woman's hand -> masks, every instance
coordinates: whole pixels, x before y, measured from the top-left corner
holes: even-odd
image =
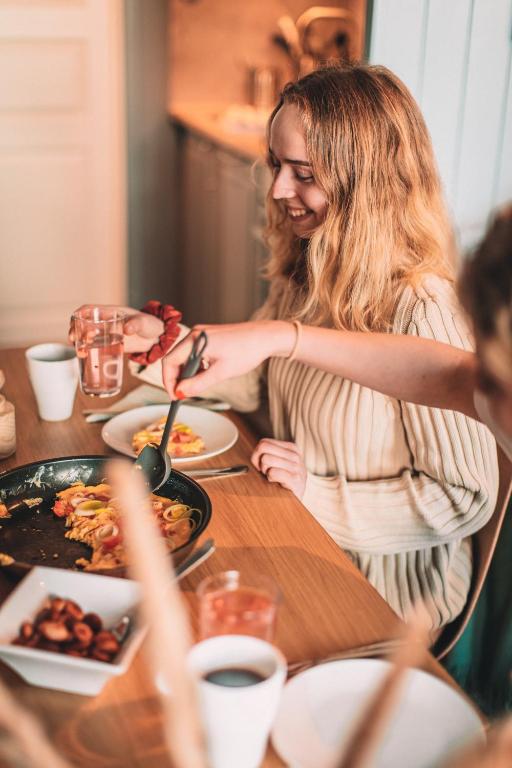
[[[288,354],[294,343],[295,337],[295,330],[292,324],[280,321],[255,321],[243,323],[224,325],[198,325],[193,328],[190,334],[172,349],[163,359],[163,377],[164,385],[171,398],[195,396],[224,380],[241,375],[255,368],[268,357],[283,354]],[[181,382],[177,392],[175,389],[181,365],[187,360],[194,340],[201,331],[206,331],[208,341],[203,361],[207,368],[195,376]]]
[[[141,352],[146,352],[158,341],[159,337],[164,331],[164,324],[162,320],[150,314],[141,312],[127,308],[127,316],[124,322],[124,348],[126,353]]]
[[[159,337],[163,331],[164,325],[160,319],[147,313],[143,313],[130,307],[118,307],[119,311],[126,314],[123,325],[124,339],[124,351],[129,354],[135,352],[144,352],[148,350],[157,342]],[[71,318],[68,337],[71,342],[75,341],[74,324]],[[86,309],[92,305],[83,305],[76,312]]]
[[[294,442],[287,442],[269,438],[265,438],[259,442],[251,457],[251,461],[256,468],[265,475],[269,482],[277,482],[283,487],[292,491],[297,498],[301,499],[304,494],[306,484],[307,472],[302,456]]]

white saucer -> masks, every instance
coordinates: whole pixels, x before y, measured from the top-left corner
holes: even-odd
[[[389,668],[389,662],[375,659],[360,659],[325,663],[299,674],[285,686],[277,718],[272,731],[272,742],[277,752],[287,765],[297,768],[326,768],[333,765],[333,759],[359,713],[362,704]],[[451,751],[472,740],[484,741],[484,730],[476,711],[453,689],[437,678],[419,670],[410,670],[400,702],[382,740],[373,768],[433,768],[439,766]]]

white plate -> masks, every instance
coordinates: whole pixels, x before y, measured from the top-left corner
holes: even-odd
[[[230,420],[220,414],[201,408],[186,405],[182,405],[178,412],[177,421],[186,424],[204,440],[205,450],[200,454],[196,456],[172,458],[173,466],[206,459],[219,454],[229,449],[238,440],[238,430]],[[104,425],[101,434],[104,441],[113,449],[135,459],[136,455],[132,448],[132,440],[133,434],[160,418],[167,415],[169,409],[169,405],[152,405],[129,410],[114,417]]]
[[[367,696],[372,692],[389,667],[389,662],[371,659],[341,661],[322,664],[296,676],[285,686],[277,718],[272,733],[273,746],[286,764],[295,768],[325,768],[333,765],[333,759],[347,735]],[[447,753],[472,740],[484,741],[483,726],[474,709],[453,689],[435,677],[419,670],[411,670],[392,720],[381,741],[373,768],[432,768],[441,764]]]

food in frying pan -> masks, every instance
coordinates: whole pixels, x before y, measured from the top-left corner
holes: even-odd
[[[181,423],[175,423],[172,429],[168,444],[167,450],[170,456],[174,458],[199,455],[204,451],[205,446],[201,437],[194,433],[190,427]],[[137,455],[150,442],[159,445],[161,441],[166,421],[166,416],[164,416],[133,435],[132,440],[132,447]]]
[[[111,663],[121,647],[119,641],[112,632],[104,629],[102,620],[96,613],[85,613],[78,604],[71,600],[53,595],[46,600],[32,621],[26,621],[21,624],[18,635],[12,644],[58,653],[92,659]]]
[[[8,519],[12,517],[12,512],[18,509],[23,507],[30,508],[38,506],[42,503],[43,499],[40,497],[36,498],[28,498],[22,499],[18,501],[14,504],[8,507],[4,504],[0,502],[0,518]]]
[[[111,487],[104,483],[94,486],[86,486],[82,483],[77,483],[57,493],[57,499],[52,509],[55,515],[65,518],[66,538],[84,543],[92,549],[90,560],[79,558],[75,563],[87,571],[110,569],[126,565],[125,551],[123,544],[121,516],[117,501],[112,495]],[[171,552],[188,541],[197,524],[197,516],[200,512],[183,503],[150,493],[150,502],[168,548]]]

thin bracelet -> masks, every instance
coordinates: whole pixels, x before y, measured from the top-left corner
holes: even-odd
[[[286,359],[292,362],[296,357],[302,333],[302,326],[299,320],[293,320],[292,322],[295,328],[296,334],[295,341],[292,349],[290,353]]]

